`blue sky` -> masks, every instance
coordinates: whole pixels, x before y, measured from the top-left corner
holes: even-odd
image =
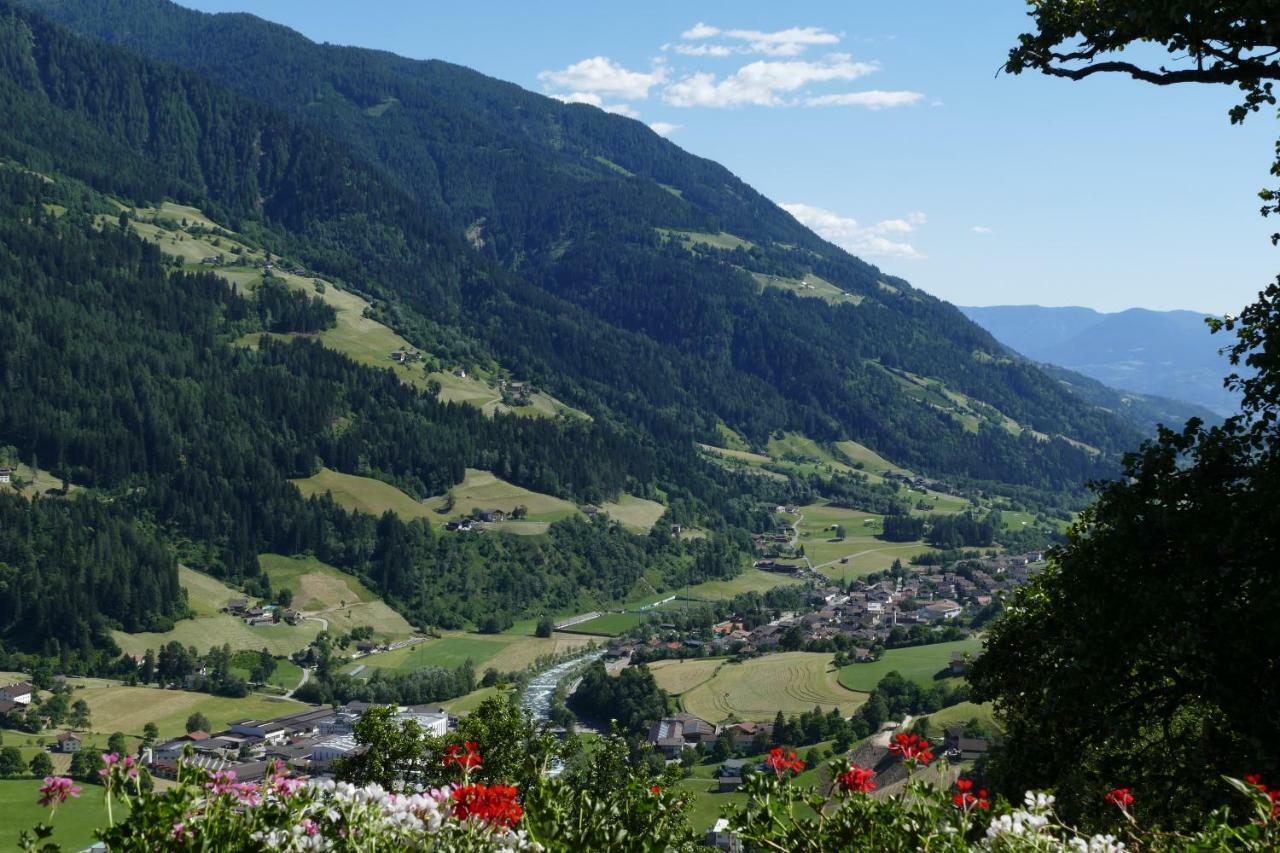
[[[525,2],[450,3],[385,0],[363,5],[327,0],[181,0],[204,11],[250,11],[298,30],[312,39],[389,50],[404,56],[450,60],[539,92],[602,105],[653,125],[691,153],[717,160],[832,240],[888,271],[956,304],[1083,305],[1109,311],[1133,306],[1235,312],[1274,276],[1280,251],[1269,246],[1269,224],[1256,213],[1278,131],[1274,114],[1258,114],[1240,128],[1226,120],[1235,92],[1225,87],[1156,87],[1111,76],[1079,82],[995,73],[1027,20],[1018,0],[805,2]]]

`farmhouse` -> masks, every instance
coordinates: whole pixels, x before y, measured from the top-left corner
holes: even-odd
[[[647,741],[668,758],[677,758],[684,749],[693,747],[701,743],[712,743],[716,738],[716,729],[711,724],[691,714],[681,713],[655,722],[650,729]]]
[[[72,732],[65,732],[57,735],[57,747],[60,752],[65,753],[73,753],[79,750],[82,743],[80,736]]]
[[[752,748],[759,737],[772,738],[773,727],[771,723],[753,722],[742,722],[728,726],[724,730],[730,736],[734,749],[744,751]]]
[[[956,727],[947,730],[944,743],[944,749],[949,759],[956,761],[965,761],[974,760],[986,754],[990,747],[990,741],[984,738],[968,737],[964,735],[964,728]]]
[[[0,688],[0,701],[11,701],[17,705],[27,705],[31,703],[33,695],[33,685],[29,682],[23,681],[8,684]]]
[[[487,509],[483,510],[478,510],[475,515],[478,520],[487,523],[493,523],[505,521],[508,515],[504,510],[498,509]]]
[[[0,484],[7,484],[11,483],[12,477],[15,473],[14,469],[7,467],[0,467]]]

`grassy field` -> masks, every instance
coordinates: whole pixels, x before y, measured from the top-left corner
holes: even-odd
[[[300,683],[302,676],[302,669],[290,660],[286,658],[276,660],[276,669],[268,679],[266,684],[285,690],[291,690]],[[232,672],[239,677],[248,681],[255,663],[253,651],[245,651],[237,654],[233,659]]]
[[[271,625],[247,626],[242,619],[228,614],[218,614],[179,622],[168,632],[128,634],[114,630],[111,635],[126,654],[143,654],[147,648],[157,649],[171,641],[177,641],[186,646],[194,646],[203,653],[213,646],[230,645],[233,650],[256,650],[267,648],[273,655],[286,656],[307,646],[321,630],[321,624],[307,620],[293,627],[284,623]]]
[[[713,248],[731,250],[740,247],[749,251],[755,245],[749,241],[723,231],[716,233],[674,230],[674,229],[658,229],[658,231],[668,238],[678,240],[688,247],[692,247],[702,242]]]
[[[971,638],[965,640],[887,650],[879,661],[869,663],[851,664],[841,669],[839,675],[839,683],[852,690],[869,691],[890,671],[896,671],[906,678],[922,686],[928,686],[934,683],[934,675],[948,665],[953,652],[977,653],[982,649],[981,639]]]
[[[564,519],[577,513],[578,509],[573,503],[557,498],[525,489],[500,479],[490,472],[474,469],[466,469],[464,481],[451,489],[453,505],[449,512],[434,518],[465,516],[478,509],[499,509],[509,512],[519,505],[525,506],[528,511],[527,520],[549,522]],[[443,496],[428,500],[427,505],[432,509],[442,508],[447,501]]]
[[[933,725],[934,733],[941,733],[949,726],[962,725],[975,718],[979,720],[990,730],[997,730],[1001,729],[995,718],[993,707],[990,703],[977,704],[970,702],[965,702],[945,708],[927,716]]]
[[[59,493],[63,485],[62,481],[45,470],[31,467],[22,463],[17,463],[11,467],[15,467],[15,476],[21,479],[25,484],[24,488],[20,490],[14,488],[12,483],[0,484],[0,493],[9,492],[15,492],[30,498],[36,495],[45,495],[52,490]],[[69,492],[75,492],[79,487],[68,482]]]
[[[65,850],[82,850],[94,842],[93,830],[107,825],[107,816],[103,788],[96,785],[82,785],[83,790],[79,798],[71,799],[57,809],[52,824],[54,831],[47,843],[53,843]],[[34,779],[0,779],[0,845],[0,849],[17,850],[20,832],[31,829],[38,823],[49,823],[50,810],[38,805],[40,780]],[[117,820],[128,813],[126,806],[117,800],[115,807],[115,816]]]
[[[753,272],[752,276],[761,288],[773,287],[789,291],[806,298],[819,298],[833,305],[847,304],[852,305],[859,305],[864,300],[861,295],[848,293],[830,282],[810,273],[805,275],[803,279],[798,279],[762,273]]]
[[[425,503],[418,501],[398,488],[376,479],[341,473],[323,467],[317,474],[307,478],[293,480],[305,497],[330,493],[335,502],[347,509],[360,511],[377,516],[389,510],[406,520],[422,518],[438,521],[440,517],[433,514]]]
[[[264,554],[259,557],[260,564],[270,579],[274,588],[291,590],[294,596],[293,605],[296,609],[323,614],[333,631],[345,633],[357,626],[371,626],[378,637],[390,640],[404,639],[414,634],[413,627],[398,613],[393,610],[355,578],[312,557],[294,558],[271,554]]]
[[[583,633],[607,636],[616,636],[641,624],[645,619],[645,614],[629,612],[625,613],[608,613],[590,620],[573,625],[566,630],[575,633]]]
[[[591,638],[557,633],[548,639],[509,634],[485,635],[451,631],[436,639],[390,651],[373,654],[355,661],[348,671],[360,666],[384,669],[399,672],[409,672],[429,666],[455,667],[470,659],[479,670],[492,667],[504,672],[521,670],[532,664],[539,656],[560,653],[584,647],[591,642]]]
[[[157,649],[171,641],[178,641],[185,646],[194,645],[201,653],[216,645],[229,644],[233,650],[259,650],[265,647],[274,655],[286,656],[308,645],[321,629],[319,623],[307,621],[295,626],[284,624],[249,626],[240,618],[219,612],[229,599],[243,594],[211,577],[180,565],[179,577],[188,594],[188,602],[197,618],[177,622],[172,630],[159,633],[154,632],[131,634],[113,630],[113,637],[125,653],[142,654],[147,649]]]
[[[506,695],[506,693],[496,687],[481,688],[459,697],[440,703],[441,707],[449,713],[454,714],[471,713],[486,699]]]
[[[743,449],[732,449],[703,444],[698,446],[708,452],[717,455],[750,463],[763,464],[771,461],[771,457]]]
[[[866,446],[851,440],[836,442],[835,447],[850,463],[862,465],[865,472],[881,474],[891,471],[909,472],[893,464]]]
[[[748,568],[733,578],[726,580],[707,581],[682,590],[682,594],[690,598],[710,601],[731,599],[737,595],[753,592],[761,593],[779,586],[801,584],[799,579],[785,575]]]
[[[710,680],[727,661],[723,658],[709,658],[684,660],[678,659],[656,661],[647,665],[658,686],[672,695],[681,695]]]
[[[733,716],[743,720],[772,720],[778,709],[790,714],[821,707],[824,711],[836,706],[845,716],[865,701],[866,694],[848,690],[839,684],[836,671],[831,668],[831,656],[823,653],[790,652],[768,655],[741,663],[726,664],[711,678],[695,687],[681,697],[681,703],[685,710],[711,722],[719,722]]]
[[[617,501],[604,503],[599,507],[609,515],[611,519],[634,531],[648,532],[665,512],[667,508],[660,503],[623,493]]]
[[[223,728],[232,720],[246,717],[271,718],[308,707],[300,702],[255,694],[242,698],[215,697],[209,694],[149,687],[112,686],[93,686],[74,691],[73,699],[83,698],[90,706],[92,731],[103,733],[118,731],[137,737],[141,736],[144,725],[150,721],[156,723],[162,738],[184,734],[186,718],[197,709],[208,717],[215,730]]]
[[[852,554],[841,558],[844,562],[837,562],[820,567],[821,572],[831,578],[842,581],[864,577],[869,574],[889,569],[895,559],[900,559],[905,565],[911,557],[929,550],[927,546],[919,542],[913,543],[888,543],[875,540]]]

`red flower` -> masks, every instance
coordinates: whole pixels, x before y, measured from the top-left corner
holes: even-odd
[[[452,744],[447,747],[443,761],[445,767],[456,765],[466,770],[482,765],[482,758],[477,750],[478,744],[472,741],[465,741],[465,751],[458,744]]]
[[[1110,791],[1104,795],[1104,800],[1109,803],[1114,805],[1124,811],[1134,802],[1134,798],[1131,793],[1129,788],[1118,788]]]
[[[661,790],[660,786],[655,784],[656,785],[651,786],[650,790],[651,794],[656,795],[660,794]]]
[[[844,790],[851,793],[869,793],[875,789],[877,785],[873,778],[875,774],[874,770],[852,764],[849,769],[837,777],[838,785]]]
[[[1244,778],[1245,782],[1263,792],[1267,792],[1267,786],[1261,782],[1261,774],[1253,773],[1251,774],[1247,774]]]
[[[787,771],[801,772],[805,767],[805,761],[797,759],[794,751],[785,751],[780,747],[774,747],[764,762],[767,767],[771,767],[780,778]]]
[[[510,786],[497,784],[489,786],[478,784],[470,784],[454,789],[451,796],[454,801],[452,809],[454,816],[460,819],[477,818],[493,825],[511,828],[520,822],[523,812],[522,808],[517,799],[517,788]]]
[[[1275,789],[1267,792],[1267,795],[1272,805],[1270,817],[1275,818],[1280,817],[1280,789]]]
[[[904,761],[914,761],[926,765],[933,760],[934,755],[930,749],[927,739],[913,734],[899,733],[894,738],[889,747],[890,753],[901,756]]]
[[[988,791],[980,788],[977,795],[969,793],[973,785],[973,780],[959,777],[954,784],[958,792],[952,798],[953,805],[958,809],[967,811],[973,808],[984,809],[989,809],[991,804],[988,798]]]

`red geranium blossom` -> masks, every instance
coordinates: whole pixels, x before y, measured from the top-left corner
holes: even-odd
[[[890,744],[889,749],[890,753],[898,755],[908,761],[915,761],[926,765],[933,760],[934,756],[929,746],[927,739],[913,734],[899,733],[894,738]]]
[[[498,784],[487,786],[480,784],[470,784],[454,789],[451,796],[454,801],[452,809],[453,815],[459,819],[475,817],[494,825],[511,828],[518,824],[523,814],[523,810],[517,799],[517,789],[512,786]]]
[[[465,751],[458,744],[452,744],[447,747],[443,762],[446,767],[455,765],[468,770],[482,764],[482,759],[477,750],[478,744],[472,741],[465,741]]]
[[[1131,793],[1129,788],[1118,788],[1110,791],[1103,797],[1105,801],[1116,806],[1124,812],[1134,802],[1134,798]]]
[[[780,747],[775,747],[770,752],[764,763],[776,772],[779,778],[787,771],[801,772],[805,767],[805,762],[798,759],[794,751],[785,751]]]
[[[979,789],[977,796],[969,792],[974,784],[971,779],[960,778],[956,780],[955,785],[957,792],[952,799],[953,805],[958,809],[966,811],[975,807],[979,809],[989,809],[991,804],[986,789]]]
[[[655,785],[651,786],[650,790],[651,794],[655,795],[660,794],[661,790],[661,786],[655,784]]]
[[[878,786],[873,779],[875,771],[871,769],[852,764],[849,769],[837,777],[838,784],[845,791],[853,793],[870,793]]]

